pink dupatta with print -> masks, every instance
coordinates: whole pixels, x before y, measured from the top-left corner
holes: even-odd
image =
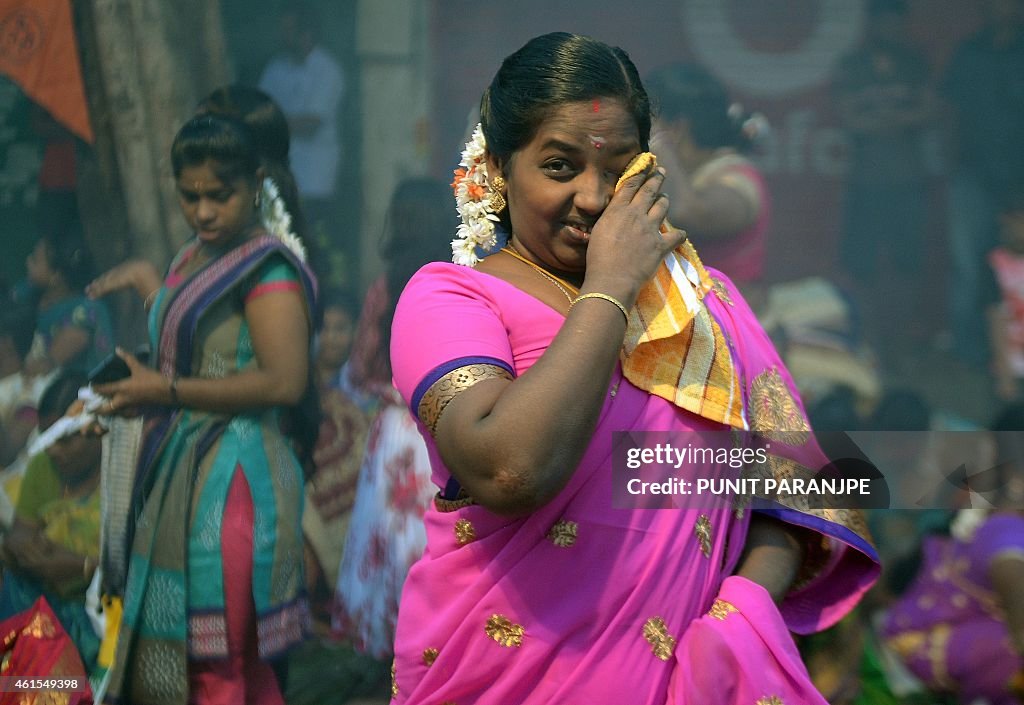
[[[615,431],[686,431],[697,445],[703,435],[720,433],[728,428],[680,409],[629,384],[616,369],[593,439],[570,482],[555,499],[526,518],[508,519],[476,505],[438,499],[426,515],[427,549],[407,577],[398,620],[393,691],[396,703],[701,703],[701,684],[689,675],[698,647],[686,637],[692,627],[721,634],[714,648],[749,666],[740,673],[723,657],[718,671],[703,670],[704,682],[720,683],[725,702],[746,702],[748,692],[790,703],[820,702],[785,630],[814,631],[835,622],[855,604],[877,574],[877,557],[858,521],[837,522],[837,516],[778,507],[772,514],[827,536],[830,549],[814,575],[777,610],[760,587],[737,577],[722,585],[738,562],[751,512],[739,512],[728,499],[696,509],[656,510],[612,508],[612,456]],[[396,386],[414,411],[431,384],[456,368],[482,363],[500,366],[518,377],[540,358],[564,321],[562,315],[502,280],[465,267],[431,263],[412,278],[399,303],[394,322],[392,357]],[[802,414],[789,378],[770,342],[734,288],[721,278],[705,302],[729,339],[754,414],[778,396],[780,408]],[[452,481],[423,425],[436,485],[444,489]],[[683,469],[694,477],[725,477],[728,468],[706,465]],[[708,615],[721,593],[732,598],[717,609],[725,618]]]

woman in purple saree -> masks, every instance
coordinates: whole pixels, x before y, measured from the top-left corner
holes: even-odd
[[[393,685],[394,703],[820,703],[788,633],[822,629],[845,614],[872,582],[878,566],[863,523],[855,512],[799,511],[795,502],[756,514],[728,499],[661,511],[612,507],[614,431],[672,431],[693,445],[720,445],[716,435],[742,428],[806,446],[810,431],[788,375],[745,302],[725,277],[703,267],[679,230],[658,231],[668,203],[659,189],[664,172],[647,168],[614,193],[615,182],[634,156],[647,148],[651,112],[635,69],[625,53],[585,37],[556,33],[537,38],[507,59],[482,101],[482,132],[469,144],[454,186],[465,225],[453,247],[458,261],[475,264],[474,244],[486,244],[487,220],[501,218],[512,234],[508,246],[473,267],[429,264],[412,279],[397,307],[391,357],[397,387],[416,416],[427,442],[439,495],[426,516],[428,547],[407,578],[398,621]],[[684,466],[685,479],[724,477],[736,472],[723,465]],[[675,336],[655,340],[667,318],[679,326]],[[793,469],[781,459],[772,466],[779,474]]]
[[[993,575],[998,566],[1008,573],[1011,567],[1019,578],[1024,557],[1024,516],[1017,511],[991,514],[969,535],[957,538],[930,536],[924,542],[922,567],[912,586],[888,612],[882,633],[887,645],[930,690],[955,694],[958,702],[970,704],[982,699],[992,705],[1018,705],[1024,692],[1024,658],[1019,651],[1023,646],[1020,633],[1014,634],[1008,623],[1007,608],[1020,601],[1020,582],[1004,581],[1009,588],[1001,595]]]
[[[993,492],[984,495],[995,507],[963,509],[951,523],[951,536],[932,535],[923,540],[921,565],[912,584],[888,610],[881,632],[887,646],[930,691],[951,694],[961,703],[985,702],[991,705],[1018,705],[1024,702],[1024,603],[1021,599],[1021,587],[1024,582],[1024,439],[1024,405],[1014,404],[1003,410],[992,425],[998,461],[992,466],[1000,473]]]

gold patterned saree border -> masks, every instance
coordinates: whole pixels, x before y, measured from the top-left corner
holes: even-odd
[[[434,382],[424,394],[417,408],[417,416],[426,426],[432,435],[436,435],[436,426],[445,408],[458,394],[483,381],[491,379],[504,379],[512,381],[513,377],[509,371],[497,365],[482,363],[475,363],[451,370]]]
[[[443,498],[439,492],[434,496],[434,505],[438,512],[445,513],[449,513],[475,504],[473,498],[465,494],[464,491],[460,491],[459,496],[453,500]]]
[[[874,549],[875,545],[863,510],[854,508],[842,508],[834,506],[815,507],[811,505],[810,498],[804,495],[781,494],[773,498],[782,506],[845,527]],[[772,476],[777,479],[810,478],[815,476],[815,472],[793,460],[769,454],[769,464],[772,468]],[[825,495],[824,500],[834,502],[831,497]]]
[[[846,528],[870,546],[875,547],[864,513],[859,509],[830,506],[813,506],[809,496],[798,494],[779,493],[769,498],[782,507]],[[777,480],[791,480],[797,478],[810,479],[816,475],[815,471],[792,459],[768,452],[767,463],[754,465],[746,470],[745,477],[773,478]],[[820,541],[811,541],[805,547],[805,558],[790,591],[797,591],[814,581],[831,560],[831,545],[827,536]],[[831,497],[824,496],[813,503],[818,504],[823,499],[830,504]]]

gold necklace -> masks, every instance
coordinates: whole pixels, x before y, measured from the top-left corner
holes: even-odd
[[[523,262],[529,266],[538,274],[556,286],[566,298],[571,305],[575,299],[574,294],[578,295],[579,291],[577,288],[565,281],[549,273],[540,266],[524,257],[511,244],[500,250]]]
[[[575,298],[569,293],[571,291],[578,295],[579,291],[577,288],[565,281],[549,273],[541,267],[522,256],[511,243],[506,247],[501,248],[501,251],[506,253],[523,262],[530,266],[533,270],[556,286],[564,294],[571,306]],[[610,391],[610,395],[612,398],[616,397],[621,380],[616,380]]]

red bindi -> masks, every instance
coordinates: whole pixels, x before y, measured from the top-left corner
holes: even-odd
[[[598,113],[600,110],[600,104],[599,99],[594,99],[592,105],[592,109],[594,113]]]

